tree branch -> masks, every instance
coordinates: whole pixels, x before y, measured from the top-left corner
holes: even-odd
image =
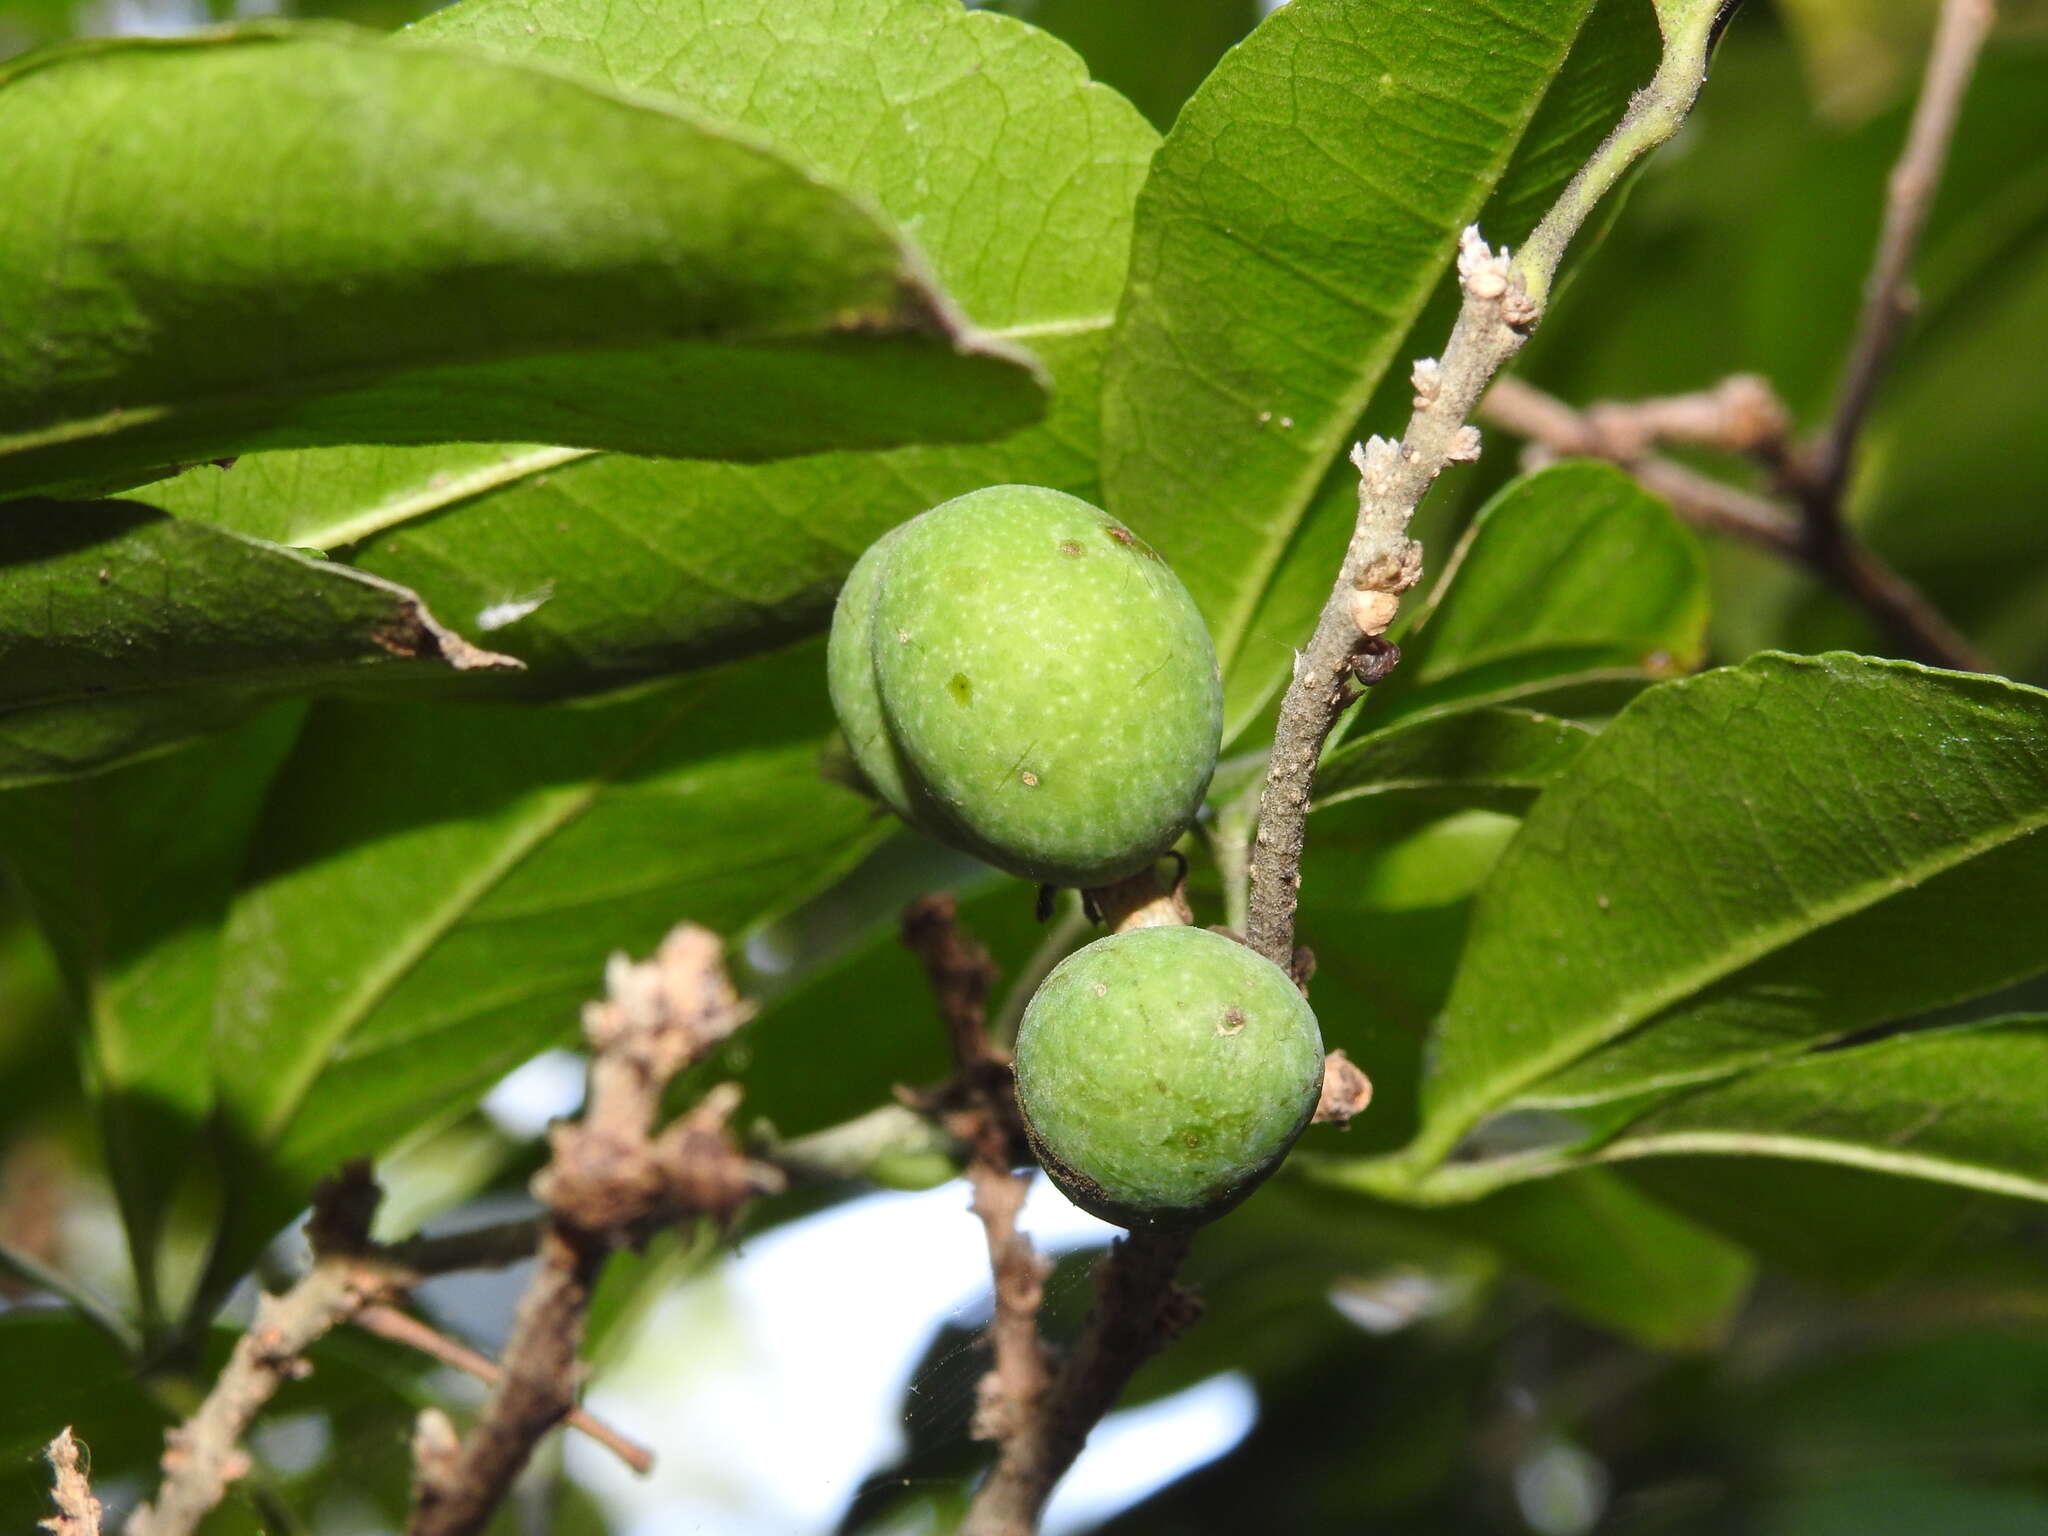
[[[1248,943],[1282,968],[1291,968],[1305,826],[1316,765],[1339,714],[1399,659],[1383,636],[1398,613],[1400,596],[1420,579],[1423,551],[1406,533],[1417,505],[1446,466],[1478,457],[1479,435],[1467,422],[1496,372],[1518,351],[1538,321],[1563,252],[1585,218],[1635,159],[1673,134],[1695,100],[1704,75],[1710,17],[1701,15],[1684,35],[1668,34],[1657,74],[1545,216],[1517,259],[1490,250],[1475,227],[1465,231],[1457,261],[1463,301],[1443,358],[1418,361],[1413,372],[1413,412],[1400,444],[1374,437],[1353,452],[1361,480],[1358,518],[1340,572],[1283,697],[1249,862]]]
[[[586,1108],[580,1121],[553,1129],[551,1161],[536,1178],[534,1191],[545,1207],[535,1275],[520,1306],[498,1379],[469,1438],[456,1444],[444,1416],[423,1415],[415,1436],[415,1491],[408,1536],[465,1536],[483,1527],[542,1436],[576,1407],[583,1322],[596,1281],[610,1254],[689,1214],[730,1221],[747,1199],[781,1183],[773,1171],[748,1162],[725,1131],[738,1091],[724,1085],[664,1132],[655,1133],[663,1090],[676,1074],[711,1050],[750,1015],[725,974],[719,940],[704,929],[685,924],[672,931],[651,961],[637,965],[615,955],[607,969],[607,998],[585,1008],[584,1027],[593,1051]]]
[[[541,1223],[538,1217],[528,1217],[447,1233],[417,1236],[379,1248],[380,1261],[405,1290],[421,1279],[465,1270],[505,1268],[532,1258],[537,1244]]]
[[[1600,457],[1616,462],[1696,527],[1740,538],[1803,565],[1859,606],[1898,651],[1907,657],[1958,670],[1988,671],[1988,663],[1916,587],[1845,530],[1831,541],[1814,541],[1793,508],[1740,490],[1649,451],[1659,441],[1680,441],[1753,455],[1775,465],[1786,462],[1782,444],[1757,427],[1771,415],[1747,403],[1754,383],[1742,375],[1707,393],[1636,404],[1601,403],[1580,411],[1517,378],[1498,379],[1480,406],[1481,419],[1541,445],[1548,453]]]
[[[1096,1270],[1096,1304],[1075,1350],[1026,1421],[1011,1426],[995,1466],[977,1494],[961,1529],[961,1536],[1030,1536],[1054,1487],[1079,1454],[1095,1424],[1110,1410],[1139,1367],[1197,1320],[1200,1305],[1193,1294],[1173,1280],[1191,1241],[1186,1232],[1136,1232],[1116,1242]]]
[[[239,1443],[253,1420],[283,1384],[310,1372],[305,1353],[330,1330],[400,1296],[424,1279],[458,1270],[500,1266],[530,1256],[537,1227],[528,1221],[380,1246],[369,1240],[370,1224],[381,1195],[366,1161],[355,1161],[315,1188],[307,1233],[315,1254],[310,1270],[284,1292],[261,1296],[255,1317],[196,1413],[165,1436],[164,1480],[154,1500],[137,1508],[125,1526],[129,1536],[186,1536],[224,1496],[227,1486],[246,1471],[248,1460]]]
[[[261,1296],[254,1317],[197,1413],[167,1434],[162,1464],[166,1475],[154,1501],[139,1506],[126,1524],[127,1536],[187,1536],[249,1464],[239,1445],[249,1423],[283,1384],[311,1370],[302,1356],[316,1341],[387,1289],[389,1280],[377,1267],[368,1228],[380,1195],[365,1163],[354,1163],[316,1189],[308,1232],[315,1253],[311,1270],[285,1292]]]
[[[1890,175],[1884,218],[1855,336],[1830,425],[1815,446],[1801,478],[1809,492],[1804,498],[1808,519],[1838,526],[1859,434],[1917,301],[1910,278],[1918,244],[1945,167],[1960,107],[1995,12],[1995,0],[1943,0],[1919,98],[1903,149]]]
[[[902,918],[902,941],[921,961],[950,1041],[954,1079],[927,1101],[927,1107],[968,1151],[966,1174],[973,1192],[972,1210],[983,1226],[993,1279],[994,1296],[990,1338],[994,1362],[979,1384],[973,1435],[1006,1446],[1040,1421],[1052,1365],[1037,1335],[1037,1317],[1050,1267],[1016,1225],[1030,1187],[1030,1174],[1011,1171],[1029,1160],[1016,1103],[1010,1058],[987,1037],[986,1005],[998,974],[991,956],[959,923],[956,899],[950,893],[932,893],[910,903]]]

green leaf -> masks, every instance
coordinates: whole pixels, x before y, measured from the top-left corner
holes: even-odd
[[[2048,1347],[2036,1329],[1967,1321],[1949,1313],[1928,1318],[1929,1325],[1872,1331],[1819,1352],[1802,1366],[1752,1384],[1731,1429],[1770,1463],[1796,1475],[1905,1464],[1966,1465],[1977,1474],[2035,1474],[2048,1421]],[[1976,1524],[1935,1524],[1918,1529],[1978,1533]]]
[[[514,660],[480,649],[442,626],[413,593],[388,581],[267,543],[174,519],[133,501],[57,502],[31,498],[0,504],[0,789],[66,776],[179,742],[245,717],[270,700],[298,693],[414,683],[452,671],[517,668]]]
[[[0,854],[19,882],[60,963],[84,1037],[85,1073],[145,1312],[155,1313],[159,1288],[157,1258],[173,1195],[185,1177],[212,1105],[211,1046],[213,989],[222,924],[267,786],[293,741],[303,711],[286,704],[226,734],[173,753],[92,777],[0,794]]]
[[[1747,1255],[1726,1239],[1670,1209],[1611,1173],[1594,1169],[1500,1191],[1475,1204],[1438,1213],[1450,1229],[1483,1238],[1500,1248],[1516,1265],[1547,1286],[1567,1308],[1585,1317],[1665,1349],[1702,1348],[1718,1340],[1749,1287],[1753,1266]]]
[[[1213,69],[1221,55],[1257,25],[1265,9],[1258,0],[997,0],[986,7],[1019,17],[1060,38],[1081,54],[1096,79],[1119,90],[1162,130],[1169,128],[1182,105]]]
[[[1611,465],[1571,461],[1513,481],[1487,503],[1444,568],[1427,608],[1402,643],[1403,659],[1387,681],[1369,692],[1360,716],[1360,726],[1543,696],[1593,703],[1693,668],[1703,656],[1707,605],[1705,570],[1698,543],[1661,501]]]
[[[1483,1115],[1519,1097],[1542,1098],[1556,1075],[1615,1041],[1620,1068],[1590,1067],[1606,1097],[1705,1076],[1924,1007],[1968,997],[2048,966],[2038,926],[2020,919],[2048,888],[2048,845],[2034,836],[2048,820],[2048,695],[2001,680],[1847,656],[1768,656],[1648,691],[1626,709],[1533,809],[1483,894],[1455,988],[1443,1015],[1420,1155],[1438,1159]]]
[[[2039,1283],[2038,1263],[2012,1240],[2018,1221],[2039,1216],[2033,1206],[1947,1185],[1913,1181],[1837,1164],[1706,1156],[1642,1160],[1620,1171],[1655,1198],[1739,1243],[1776,1274],[1852,1296],[1935,1292],[1950,1300],[1961,1292],[1988,1298]],[[2033,1271],[2032,1280],[2020,1279],[2014,1271]]]
[[[235,901],[222,942],[216,1011],[216,1068],[233,1156],[228,1167],[248,1204],[227,1253],[243,1260],[302,1199],[311,1181],[348,1156],[375,1153],[466,1108],[503,1073],[545,1047],[573,1039],[581,1003],[597,993],[608,953],[647,951],[674,922],[690,919],[737,938],[777,916],[834,877],[886,829],[866,802],[818,775],[818,748],[829,717],[819,648],[808,647],[615,701],[578,707],[319,706],[274,787],[255,841],[259,858]]]
[[[954,0],[724,0],[715,25],[666,13],[658,29],[598,0],[474,0],[439,13],[414,34],[575,73],[648,99],[676,101],[763,132],[880,205],[914,235],[951,293],[996,336],[1024,341],[1046,360],[1056,387],[1045,423],[987,446],[826,455],[759,466],[651,461],[541,447],[324,450],[244,459],[230,475],[192,474],[151,490],[170,510],[283,542],[352,551],[352,562],[413,587],[447,615],[491,615],[490,640],[526,660],[537,683],[559,689],[728,660],[823,628],[843,575],[874,537],[941,500],[992,483],[1040,483],[1095,498],[1099,358],[1125,272],[1132,204],[1157,137],[1115,93],[1089,83],[1070,51],[1017,21],[963,12]]]
[[[1744,1252],[1721,1236],[1666,1207],[1609,1170],[1594,1169],[1503,1190],[1472,1204],[1417,1213],[1312,1187],[1326,1154],[1296,1152],[1287,1167],[1310,1174],[1303,1182],[1290,1180],[1246,1206],[1252,1229],[1297,1264],[1316,1264],[1325,1288],[1347,1261],[1351,1278],[1401,1264],[1474,1273],[1470,1261],[1447,1263],[1457,1244],[1478,1244],[1543,1286],[1567,1311],[1665,1349],[1700,1348],[1720,1337],[1746,1292],[1754,1268]],[[1305,1304],[1301,1275],[1273,1282],[1296,1309]],[[1257,1261],[1273,1267],[1270,1253]]]
[[[1422,1],[1294,0],[1229,55],[1181,113],[1140,199],[1130,280],[1104,376],[1105,485],[1110,506],[1171,558],[1210,622],[1227,675],[1226,738],[1240,730],[1278,680],[1321,605],[1355,516],[1355,478],[1341,461],[1385,375],[1398,369],[1371,425],[1397,434],[1407,410],[1405,342],[1443,281],[1461,229],[1479,218],[1494,242],[1519,243],[1655,67],[1654,33],[1645,7],[1578,0],[1525,0],[1509,13],[1453,14]],[[1408,341],[1409,350],[1439,351],[1449,320]]]
[[[84,43],[0,68],[0,140],[10,144],[11,193],[0,229],[0,491],[18,492],[268,447],[535,437],[624,451],[746,459],[911,441],[989,438],[1041,415],[1044,392],[1023,357],[965,327],[900,240],[862,205],[758,143],[660,105],[465,53],[391,45],[352,29],[263,24],[224,34]]]
[[[1699,1154],[1804,1159],[1935,1181],[2026,1199],[2048,1200],[2048,1129],[2041,1112],[2041,1085],[2048,1080],[2048,1020],[2028,1018],[1903,1035],[1864,1046],[1816,1053],[1766,1066],[1675,1098],[1634,1123],[1598,1151],[1602,1161]]]
[[[1969,1532],[1971,1536],[2031,1536],[2048,1525],[2048,1496],[2027,1484],[1988,1485],[1959,1476],[1911,1470],[1884,1470],[1837,1484],[1800,1488],[1752,1508],[1744,1527],[1760,1536],[1918,1536],[1931,1531]]]
[[[1400,723],[1348,743],[1325,759],[1315,775],[1316,809],[1381,795],[1414,795],[1449,806],[1513,812],[1525,809],[1578,755],[1594,733],[1579,723],[1525,710],[1485,709]]]

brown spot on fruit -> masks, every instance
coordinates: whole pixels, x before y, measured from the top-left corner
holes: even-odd
[[[1071,558],[1079,558],[1083,553],[1083,546],[1076,540],[1069,539],[1060,541],[1057,547],[1060,553]]]
[[[1244,1013],[1240,1008],[1233,1006],[1225,1009],[1216,1027],[1216,1034],[1227,1036],[1234,1036],[1242,1031],[1246,1022]]]
[[[1113,541],[1150,560],[1158,561],[1162,559],[1153,548],[1127,528],[1117,525],[1108,525],[1102,530]]]

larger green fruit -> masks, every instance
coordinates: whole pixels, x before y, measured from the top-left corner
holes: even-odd
[[[1325,1060],[1316,1018],[1292,981],[1281,969],[1241,944],[1204,929],[1159,926],[1104,938],[1070,956],[1048,976],[1027,1007],[1015,1045],[1018,1103],[1041,1162],[1058,1185],[1082,1208],[1125,1227],[1185,1227],[1212,1219],[1233,1207],[1277,1167],[1316,1109]]]
[[[1188,594],[1157,554],[1113,518],[1078,498],[1038,487],[1001,485],[948,501],[884,536],[858,562],[839,598],[828,655],[832,698],[856,759],[877,790],[905,819],[1009,872],[1044,883],[1093,887],[1133,874],[1172,845],[1192,822],[1213,772],[1221,721],[1220,677],[1212,642]]]

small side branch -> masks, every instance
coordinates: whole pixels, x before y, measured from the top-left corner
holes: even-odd
[[[373,1304],[362,1309],[353,1320],[356,1327],[407,1347],[493,1386],[503,1379],[503,1371],[491,1358],[445,1335],[406,1312],[386,1304]],[[614,1453],[630,1470],[644,1476],[653,1468],[653,1454],[578,1406],[570,1411],[563,1421]]]
[[[729,1222],[749,1197],[780,1185],[778,1175],[745,1159],[725,1131],[737,1091],[717,1089],[669,1129],[657,1132],[661,1094],[674,1075],[715,1047],[750,1015],[727,979],[717,938],[705,930],[684,924],[669,935],[652,961],[636,965],[616,955],[607,970],[607,999],[587,1006],[583,1022],[593,1053],[586,1110],[580,1121],[554,1128],[551,1160],[534,1182],[544,1207],[536,1274],[520,1306],[498,1379],[470,1436],[457,1443],[444,1417],[424,1414],[415,1436],[416,1482],[408,1536],[466,1536],[485,1525],[542,1435],[574,1411],[580,1382],[578,1357],[589,1299],[608,1255],[689,1214]]]
[[[1654,453],[1659,442],[1685,442],[1756,457],[1786,478],[1792,473],[1782,436],[1763,431],[1773,412],[1757,407],[1756,382],[1743,376],[1701,394],[1635,404],[1601,403],[1581,411],[1516,378],[1503,378],[1491,387],[1480,407],[1481,419],[1540,445],[1547,454],[1601,457],[1621,465],[1695,527],[1738,538],[1802,565],[1860,607],[1900,655],[1957,670],[1987,671],[1990,665],[1922,593],[1845,527],[1824,539],[1813,539],[1798,507],[1753,495]]]
[[[1801,558],[1801,538],[1796,518],[1783,506],[1702,474],[1654,452],[1658,444],[1677,441],[1753,455],[1765,447],[1763,441],[1726,430],[1703,407],[1728,400],[1726,388],[1636,406],[1603,403],[1580,410],[1516,377],[1497,379],[1480,404],[1479,419],[1539,446],[1543,457],[1577,456],[1603,458],[1628,470],[1642,484],[1671,503],[1680,516],[1701,529],[1740,538],[1788,558]],[[1690,431],[1681,436],[1667,430],[1677,403]]]
[[[1863,306],[1831,422],[1815,448],[1802,478],[1811,489],[1806,499],[1808,517],[1838,523],[1852,469],[1857,439],[1917,301],[1910,276],[1921,236],[1946,164],[1961,105],[1995,14],[1995,0],[1943,0],[1919,98],[1902,152],[1891,173],[1880,237],[1865,288]]]

